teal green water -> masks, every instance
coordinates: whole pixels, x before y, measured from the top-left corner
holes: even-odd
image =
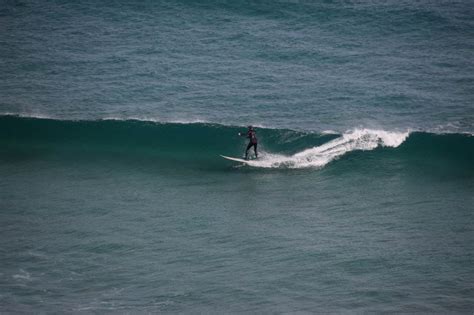
[[[350,151],[321,168],[294,169],[283,166],[276,168],[240,167],[217,156],[219,152],[238,153],[243,143],[234,135],[238,128],[203,124],[161,124],[133,121],[60,121],[11,117],[2,117],[0,126],[1,220],[1,302],[3,311],[52,311],[251,312],[469,312],[473,304],[473,203],[474,175],[472,165],[474,146],[472,135],[413,133],[397,148],[380,147],[370,151]],[[338,139],[337,135],[304,134],[286,130],[259,130],[260,140],[269,149],[291,153],[312,145],[318,146]],[[231,142],[209,140],[236,139]]]
[[[474,310],[474,137],[474,6],[472,1],[188,1],[7,1],[0,3],[0,284],[0,313],[400,313],[471,314]],[[250,124],[256,126],[261,157],[245,166],[223,159],[218,155],[241,157],[247,141],[236,135]]]

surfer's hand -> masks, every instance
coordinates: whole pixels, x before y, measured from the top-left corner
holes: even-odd
[[[238,136],[241,136],[241,133],[239,131]]]

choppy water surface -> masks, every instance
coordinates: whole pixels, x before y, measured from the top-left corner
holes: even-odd
[[[380,312],[471,313],[474,309],[474,180],[473,5],[468,1],[427,1],[407,2],[337,1],[318,3],[306,1],[249,2],[243,1],[177,1],[133,2],[7,1],[0,5],[0,272],[0,311],[25,312],[302,313]],[[250,124],[257,125],[260,158],[245,166],[219,158],[220,154],[241,157],[246,143],[236,134]]]

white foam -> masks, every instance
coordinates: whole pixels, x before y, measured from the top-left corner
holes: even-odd
[[[47,119],[55,119],[55,117],[43,114],[35,113],[23,113],[5,112],[0,112],[0,116],[14,116],[24,118],[28,118]]]
[[[162,120],[159,119],[155,117],[137,116],[128,116],[124,117],[120,116],[107,116],[102,118],[102,120],[122,121],[133,120],[139,121],[150,122],[162,123]]]
[[[184,124],[203,123],[210,123],[206,120],[200,118],[190,119],[185,120],[183,119],[169,120],[161,119],[157,117],[143,116],[107,116],[101,119],[103,120],[124,121],[131,120],[147,122],[161,123],[165,124],[166,123]]]
[[[340,137],[319,146],[308,149],[290,156],[267,153],[263,154],[261,160],[252,161],[248,162],[249,166],[267,168],[320,168],[332,161],[349,152],[359,150],[372,150],[380,146],[391,147],[397,147],[405,141],[409,134],[409,131],[401,132],[391,132],[382,130],[360,129],[356,129],[345,133]]]
[[[321,134],[326,135],[336,135],[339,133],[333,130],[325,130],[321,132]]]
[[[166,122],[168,123],[184,124],[188,124],[201,123],[205,124],[206,123],[211,123],[208,121],[203,119],[195,118],[196,119],[183,120],[177,119],[179,120],[171,120]]]

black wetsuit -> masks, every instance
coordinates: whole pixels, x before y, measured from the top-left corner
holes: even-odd
[[[253,147],[254,149],[255,157],[258,158],[257,147],[258,141],[256,136],[256,132],[253,130],[248,130],[247,135],[248,140],[249,138],[249,143],[246,149],[245,158],[246,159],[248,159],[248,154],[249,150]]]

